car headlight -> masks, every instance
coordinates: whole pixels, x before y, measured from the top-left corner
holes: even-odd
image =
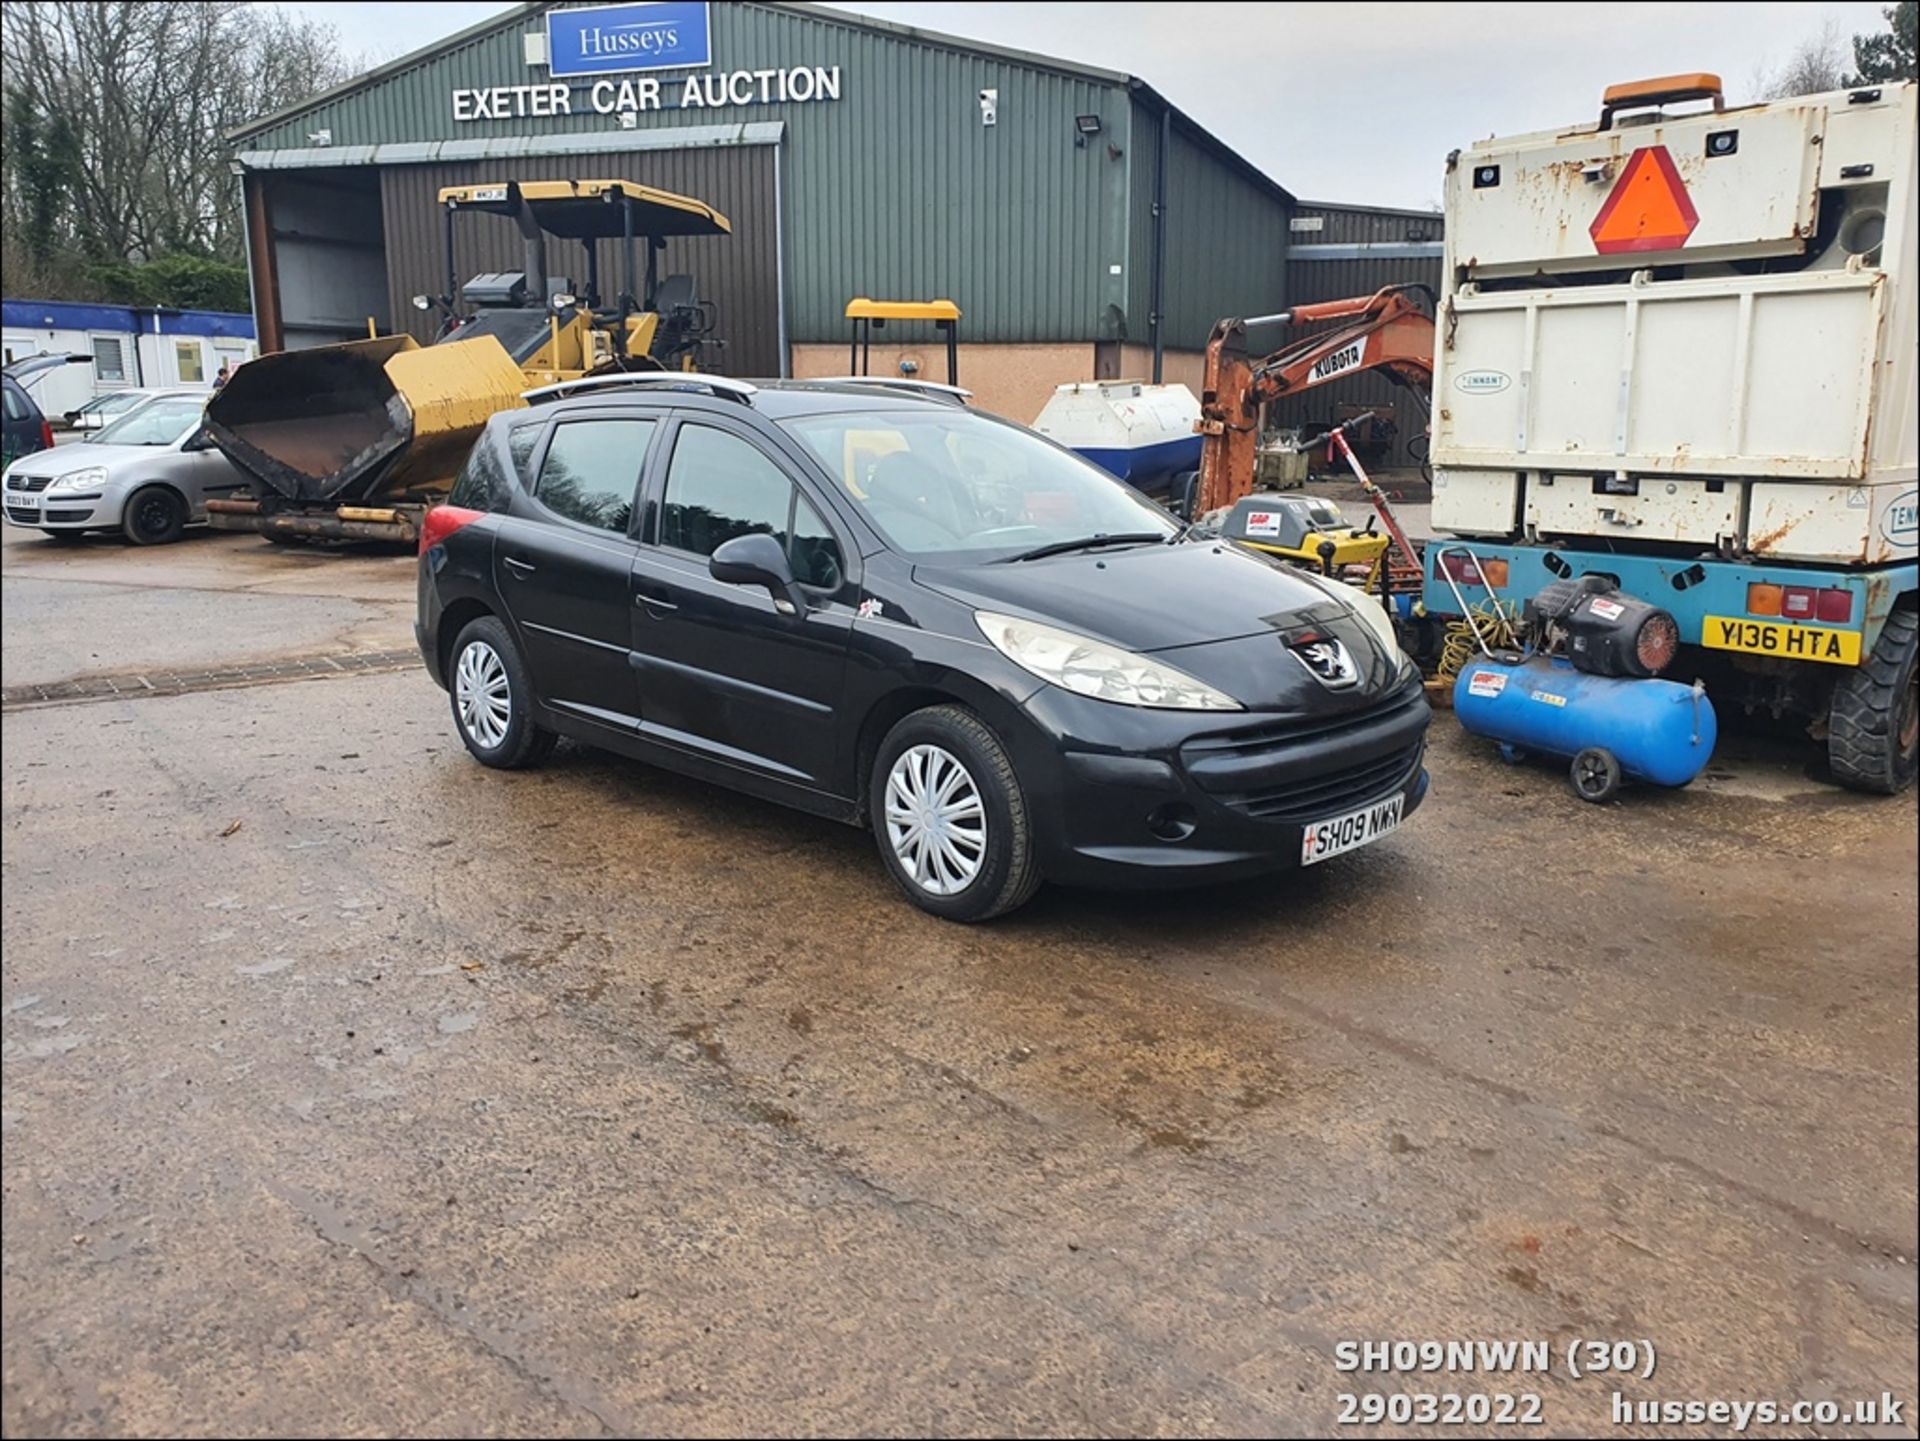
[[[1343,586],[1349,605],[1370,628],[1381,642],[1390,658],[1399,659],[1402,653],[1393,621],[1386,608],[1375,595],[1352,586]]]
[[[89,467],[64,474],[54,479],[48,487],[49,492],[73,493],[104,485],[107,479],[107,470],[102,467]]]
[[[988,641],[1013,662],[1042,680],[1082,695],[1126,705],[1183,710],[1242,710],[1241,704],[1179,670],[1139,654],[1068,631],[1021,618],[978,610],[974,618]]]

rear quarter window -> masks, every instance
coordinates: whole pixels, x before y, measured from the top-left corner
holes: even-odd
[[[448,497],[450,504],[471,510],[499,511],[506,509],[510,494],[508,473],[500,455],[500,442],[494,434],[484,433],[474,446]]]

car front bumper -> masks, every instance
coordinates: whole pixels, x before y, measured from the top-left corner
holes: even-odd
[[[120,524],[124,497],[96,490],[78,494],[67,494],[49,491],[23,492],[8,489],[3,492],[5,520],[18,527],[42,530],[113,528]]]
[[[1015,764],[1026,796],[1045,876],[1062,883],[1129,888],[1198,885],[1297,867],[1307,828],[1402,795],[1402,823],[1424,800],[1428,786],[1423,749],[1431,712],[1416,677],[1384,700],[1348,716],[1283,723],[1262,715],[1159,711],[1109,705],[1048,686],[1022,708],[1030,723],[1015,740]]]

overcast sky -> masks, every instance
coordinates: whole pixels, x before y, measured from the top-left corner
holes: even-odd
[[[853,3],[836,7],[1125,72],[1141,77],[1288,189],[1302,197],[1418,207],[1437,202],[1446,151],[1482,136],[1543,128],[1597,115],[1600,92],[1613,81],[1704,69],[1722,74],[1731,103],[1750,100],[1759,77],[1828,26],[1843,45],[1853,33],[1883,28],[1879,4],[1835,0],[1782,0],[1778,3],[1663,3],[1147,4],[937,3]],[[350,50],[389,60],[512,7],[486,0],[434,0],[408,4],[331,0],[289,0],[279,6],[333,22]]]

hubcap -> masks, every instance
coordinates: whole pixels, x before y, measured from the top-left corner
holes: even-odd
[[[150,497],[142,503],[139,513],[139,524],[144,533],[157,534],[164,532],[169,527],[171,520],[171,507],[164,499],[157,497]]]
[[[511,714],[511,699],[508,679],[499,655],[487,642],[475,640],[462,651],[456,669],[456,700],[462,726],[474,740],[487,749],[497,748],[504,740]]]
[[[917,886],[932,895],[949,896],[964,890],[977,876],[985,859],[987,830],[983,800],[970,774],[956,757],[937,745],[916,745],[903,752],[893,764],[886,783],[885,816],[889,842],[898,861]]]

